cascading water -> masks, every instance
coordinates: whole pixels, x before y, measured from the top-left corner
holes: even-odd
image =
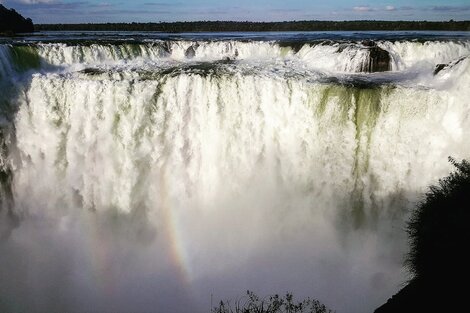
[[[414,204],[420,200],[427,186],[448,173],[447,155],[459,159],[470,156],[470,93],[470,41],[378,41],[376,45],[390,54],[392,72],[359,74],[370,53],[360,41],[328,41],[290,45],[274,41],[196,40],[185,39],[136,42],[28,42],[0,44],[0,85],[4,97],[0,99],[1,188],[0,311],[75,312],[208,312],[212,293],[215,299],[235,298],[248,288],[260,294],[292,292],[299,298],[313,296],[339,312],[370,312],[396,291],[407,278],[401,265],[406,248],[405,220]],[[440,63],[451,64],[434,75],[434,67]]]

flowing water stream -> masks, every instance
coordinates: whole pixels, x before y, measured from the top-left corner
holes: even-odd
[[[451,171],[446,157],[469,158],[470,147],[470,41],[468,33],[452,34],[396,33],[394,39],[377,33],[247,34],[176,35],[121,33],[48,33],[0,42],[0,312],[210,312],[211,294],[214,301],[243,295],[246,289],[265,294],[293,292],[297,298],[314,297],[338,312],[371,312],[401,287],[408,277],[402,266],[407,247],[405,227],[411,208],[422,199],[427,186]],[[371,54],[363,40],[371,39],[390,55],[390,72],[360,73]],[[437,64],[447,65],[435,74]]]

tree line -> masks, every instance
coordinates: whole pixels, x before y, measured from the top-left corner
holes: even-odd
[[[104,23],[72,24],[43,24],[35,25],[35,30],[40,31],[150,31],[176,33],[181,32],[233,32],[237,31],[250,32],[283,31],[394,31],[417,30],[452,31],[470,31],[470,21],[416,21],[382,21],[364,20],[362,21],[296,21],[274,22],[248,22],[224,21],[171,22],[149,23]]]

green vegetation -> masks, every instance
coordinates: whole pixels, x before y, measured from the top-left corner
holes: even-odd
[[[231,306],[230,301],[220,302],[219,306],[212,309],[212,313],[331,313],[332,311],[318,301],[309,298],[301,302],[295,302],[292,294],[287,293],[285,297],[281,297],[278,295],[271,296],[261,299],[251,291],[247,291],[247,296],[237,301]]]
[[[446,177],[439,180],[438,184],[430,187],[423,202],[419,203],[410,220],[407,229],[410,240],[410,250],[406,264],[413,276],[409,284],[382,306],[375,311],[376,313],[415,312],[461,312],[468,311],[466,285],[470,277],[470,256],[468,252],[470,237],[470,163],[464,160],[460,163],[449,157],[450,162],[455,166],[456,170]]]
[[[41,63],[40,58],[38,54],[34,48],[30,46],[15,46],[11,48],[11,57],[15,66],[16,70],[23,72],[31,69],[35,69],[39,68]]]
[[[34,27],[31,19],[25,18],[18,13],[13,9],[9,10],[0,3],[0,35],[9,35],[7,36],[13,35],[16,33],[25,33],[34,31]]]
[[[470,21],[454,21],[440,22],[418,21],[365,21],[296,21],[274,22],[251,22],[217,21],[181,22],[165,23],[122,23],[82,24],[45,24],[35,25],[35,29],[39,31],[145,31],[151,31],[177,33],[180,32],[232,32],[236,31],[251,32],[282,31],[372,31],[429,30],[466,31],[470,31]]]
[[[411,247],[407,262],[408,267],[416,279],[443,280],[453,279],[464,274],[469,275],[470,255],[466,252],[470,238],[470,228],[468,224],[470,216],[470,163],[464,159],[460,164],[450,157],[450,161],[457,170],[439,181],[438,185],[430,187],[423,202],[419,204],[412,216],[408,225],[408,232],[411,243]]]

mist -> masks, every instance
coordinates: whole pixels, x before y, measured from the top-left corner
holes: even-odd
[[[176,312],[209,312],[211,305],[222,299],[236,299],[244,294],[245,288],[261,294],[293,292],[298,297],[315,297],[338,311],[361,312],[373,309],[401,284],[403,277],[400,255],[403,250],[403,238],[390,237],[382,238],[372,230],[337,231],[336,220],[327,214],[315,214],[312,208],[313,200],[293,201],[279,192],[262,195],[258,189],[251,197],[242,196],[225,203],[221,201],[214,205],[214,210],[203,212],[195,206],[176,208],[186,215],[179,220],[178,230],[170,229],[168,225],[152,222],[147,216],[136,218],[87,211],[58,218],[30,217],[11,233],[11,237],[1,244],[0,272],[2,277],[0,286],[2,311],[132,312],[149,312],[153,311]]]
[[[422,42],[378,42],[391,55],[390,73],[357,73],[370,55],[358,42],[339,50],[337,43],[305,44],[299,50],[264,41],[205,41],[200,43],[184,40],[165,43],[62,44],[0,45],[0,86],[8,100],[2,100],[0,180],[0,312],[207,312],[221,300],[237,299],[250,290],[261,296],[291,292],[298,299],[313,297],[337,312],[371,312],[404,285],[409,278],[402,265],[407,249],[405,223],[413,207],[420,201],[428,185],[450,172],[451,166],[445,161],[449,155],[461,160],[470,153],[468,108],[470,65],[468,42],[431,42],[433,52],[424,52]],[[435,62],[449,63],[438,73],[434,73]]]

